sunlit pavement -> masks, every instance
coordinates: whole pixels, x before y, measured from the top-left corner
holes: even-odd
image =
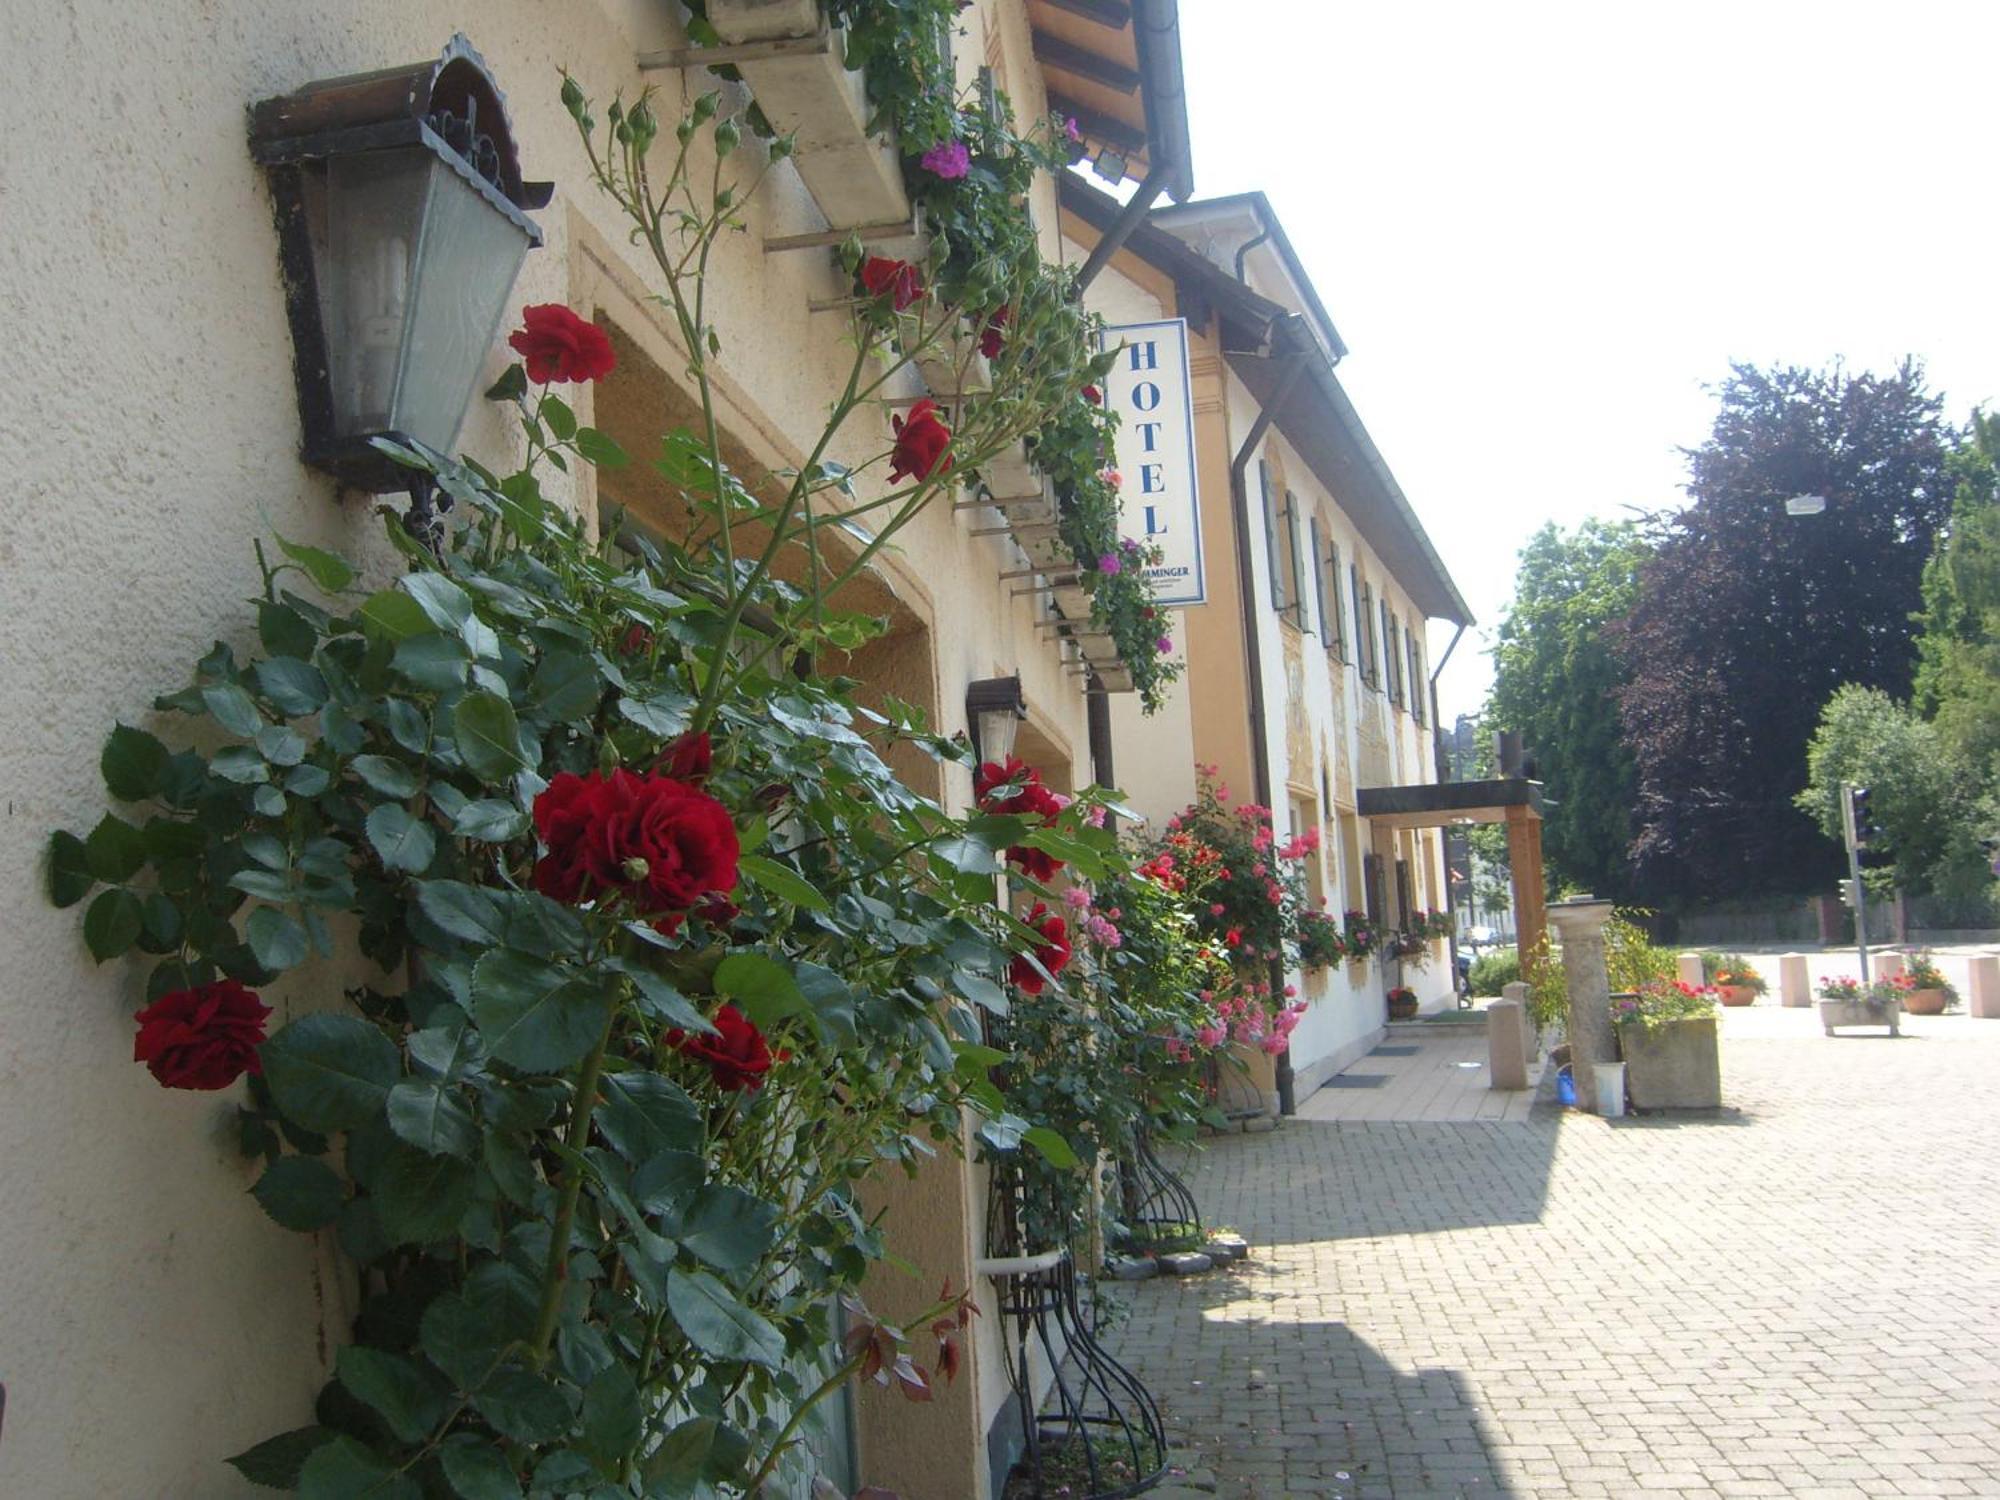
[[[1906,1017],[1901,1040],[1863,1031],[1823,1037],[1813,1009],[1781,1010],[1772,998],[1724,1016],[1724,1112],[1609,1122],[1573,1115],[1490,1122],[1292,1120],[1278,1133],[1212,1140],[1185,1170],[1211,1224],[1237,1227],[1253,1242],[1252,1260],[1232,1271],[1118,1289],[1130,1317],[1109,1339],[1159,1396],[1176,1440],[1217,1477],[1223,1496],[2000,1496],[2000,1021]]]

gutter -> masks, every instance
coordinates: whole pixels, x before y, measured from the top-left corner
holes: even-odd
[[[1074,285],[1075,294],[1079,296],[1144,220],[1152,204],[1167,186],[1175,168],[1171,162],[1162,161],[1152,167],[1133,196],[1126,204],[1110,228],[1102,234],[1082,266]]]

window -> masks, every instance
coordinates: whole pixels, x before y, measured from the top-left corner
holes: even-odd
[[[1317,562],[1322,555],[1322,541],[1319,521],[1316,517],[1311,519],[1309,532],[1312,549],[1312,555],[1315,560],[1314,572],[1319,634],[1323,646],[1330,646],[1332,626],[1324,571]]]
[[[1290,607],[1290,601],[1286,591],[1287,570],[1282,565],[1280,546],[1280,521],[1277,497],[1272,485],[1268,461],[1260,460],[1259,465],[1265,531],[1266,535],[1268,572],[1273,608],[1282,613]]]
[[[1411,712],[1420,728],[1426,723],[1426,710],[1427,686],[1423,669],[1422,648],[1416,633],[1408,633],[1406,640],[1409,671]]]
[[[1322,643],[1343,662],[1350,660],[1344,628],[1344,604],[1341,588],[1341,569],[1339,548],[1329,537],[1322,552],[1315,552],[1319,559],[1317,570],[1322,589]]]
[[[1284,523],[1281,539],[1287,582],[1288,614],[1294,624],[1302,630],[1306,627],[1305,580],[1304,556],[1301,545],[1298,502],[1295,494],[1287,488],[1284,497],[1283,517]]]
[[[1386,671],[1377,675],[1385,685],[1392,703],[1400,703],[1400,679],[1397,660],[1396,631],[1395,621],[1385,597],[1379,604],[1383,654],[1385,659]]]
[[[1368,686],[1379,689],[1381,685],[1379,653],[1374,632],[1374,604],[1372,585],[1358,580],[1355,585],[1360,667],[1361,678]]]

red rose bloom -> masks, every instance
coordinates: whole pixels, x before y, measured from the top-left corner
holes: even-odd
[[[688,910],[712,893],[728,893],[738,881],[739,840],[729,813],[718,801],[694,787],[665,776],[639,776],[621,768],[608,775],[560,773],[536,799],[533,811],[535,826],[546,851],[534,869],[535,889],[554,900],[575,904],[618,892],[641,914]]]
[[[758,1027],[732,1005],[724,1004],[712,1019],[718,1034],[687,1033],[677,1029],[667,1033],[668,1043],[684,1054],[706,1063],[717,1086],[729,1090],[757,1090],[774,1060],[789,1060],[790,1052],[781,1048],[774,1054]]]
[[[990,360],[999,357],[1004,345],[1004,335],[1011,318],[1011,307],[1003,304],[990,315],[982,332],[979,346],[981,354]]]
[[[1040,934],[1044,942],[1035,950],[1034,957],[1042,967],[1039,971],[1025,956],[1016,956],[1010,967],[1010,980],[1025,993],[1038,996],[1047,985],[1042,970],[1052,976],[1061,973],[1071,959],[1072,949],[1067,937],[1067,924],[1061,916],[1051,913],[1044,903],[1037,902],[1024,920],[1026,925]]]
[[[925,397],[914,404],[907,417],[894,418],[895,440],[889,477],[893,483],[906,478],[927,479],[935,472],[949,472],[951,465],[949,451],[952,433],[939,416],[936,401]]]
[[[1090,404],[1103,405],[1103,397],[1100,388],[1093,384],[1082,386],[1081,393]]]
[[[523,313],[524,327],[511,334],[507,343],[524,359],[528,378],[535,383],[596,381],[612,371],[616,359],[608,334],[561,304],[553,303],[526,307]]]
[[[712,766],[712,746],[707,732],[682,734],[667,745],[656,767],[657,773],[685,783],[698,784],[707,778]]]
[[[894,310],[901,312],[924,296],[924,287],[917,267],[909,262],[891,258],[871,256],[863,262],[858,273],[861,284],[872,296],[889,296]]]
[[[1045,883],[1053,878],[1064,866],[1064,862],[1042,850],[1028,846],[1009,846],[1005,856],[1007,861],[1019,867],[1028,877]]]
[[[996,787],[1015,781],[1038,782],[1040,776],[1016,756],[1010,756],[1004,762],[986,761],[979,765],[975,772],[974,783],[975,796],[983,803],[987,797]]]
[[[632,656],[651,650],[656,641],[653,633],[647,626],[635,622],[629,626],[621,639],[619,648],[621,655]]]
[[[224,1088],[245,1073],[262,1074],[256,1047],[265,1039],[264,1022],[272,1012],[255,994],[233,979],[168,993],[135,1015],[139,1026],[133,1060],[145,1063],[158,1082],[165,1087],[212,1091]]]

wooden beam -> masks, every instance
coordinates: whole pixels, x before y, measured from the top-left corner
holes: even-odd
[[[1047,66],[1082,77],[1129,95],[1138,92],[1142,76],[1135,70],[1060,38],[1038,31],[1033,34],[1033,54]]]
[[[1062,10],[1111,29],[1123,31],[1132,21],[1132,9],[1127,0],[1045,0],[1052,8]]]
[[[1525,980],[1531,957],[1545,937],[1547,921],[1540,818],[1523,805],[1507,807],[1506,822],[1511,883],[1517,930],[1517,953]]]
[[[1051,113],[1073,117],[1087,138],[1120,150],[1129,156],[1143,155],[1149,145],[1144,131],[1116,118],[1082,104],[1052,89],[1047,96]]]

